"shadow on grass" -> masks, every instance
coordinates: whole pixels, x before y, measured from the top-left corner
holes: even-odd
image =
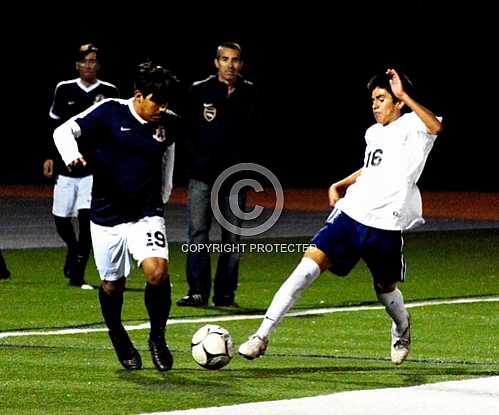
[[[154,385],[169,390],[187,386],[194,391],[205,394],[216,393],[220,390],[233,395],[247,396],[244,390],[242,394],[232,389],[238,385],[252,385],[251,387],[266,387],[277,382],[282,385],[289,385],[290,390],[300,391],[299,385],[312,384],[317,385],[318,390],[331,389],[331,393],[349,390],[353,390],[410,386],[469,377],[486,377],[499,375],[499,368],[481,367],[470,367],[455,365],[426,365],[408,364],[402,367],[395,367],[391,363],[379,362],[362,364],[341,362],[342,363],[322,366],[318,365],[303,367],[293,366],[288,364],[284,367],[275,367],[227,368],[217,371],[209,371],[196,368],[178,368],[166,373],[161,373],[152,368],[148,368],[135,372],[128,372],[122,369],[116,372],[121,379],[144,386]]]

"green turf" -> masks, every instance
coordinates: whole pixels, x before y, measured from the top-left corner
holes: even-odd
[[[167,410],[316,395],[348,390],[403,386],[481,376],[499,375],[498,315],[499,302],[457,305],[443,305],[412,308],[413,326],[413,349],[410,360],[400,367],[394,367],[389,361],[389,321],[383,310],[370,310],[315,316],[286,318],[276,332],[265,358],[250,362],[237,357],[224,369],[213,373],[197,367],[190,357],[190,337],[201,324],[180,324],[169,327],[169,342],[175,357],[174,370],[164,375],[154,370],[146,348],[147,330],[132,331],[131,336],[143,356],[144,370],[130,374],[120,368],[105,332],[72,335],[11,337],[0,339],[0,414],[119,414]],[[64,258],[63,250],[56,249],[22,250],[8,250],[3,253],[13,274],[11,280],[0,282],[0,332],[22,329],[48,329],[102,324],[96,292],[70,288],[60,271]],[[407,281],[401,286],[407,301],[499,294],[499,240],[497,231],[408,233],[405,251],[410,270]],[[263,312],[276,289],[299,260],[300,254],[244,254],[241,265],[241,277],[237,300],[243,306],[238,313]],[[339,278],[324,274],[306,293],[295,309],[375,303],[369,274],[362,264],[347,278]],[[130,280],[125,302],[124,318],[130,323],[146,321],[143,299],[143,278],[136,270]],[[186,287],[183,275],[184,259],[178,245],[171,244],[171,272],[176,300],[185,293]],[[222,322],[238,344],[257,328],[258,320]],[[176,318],[207,315],[218,316],[233,313],[228,310],[211,307],[206,309],[178,308],[173,306],[171,315]],[[88,280],[97,286],[98,280],[92,264]]]

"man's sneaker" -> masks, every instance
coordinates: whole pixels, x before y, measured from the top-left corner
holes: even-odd
[[[159,371],[167,371],[171,369],[173,365],[173,357],[165,341],[164,337],[159,337],[158,339],[154,339],[149,338],[149,346],[153,363]]]
[[[184,306],[197,307],[204,307],[208,305],[208,301],[200,294],[193,294],[191,295],[187,295],[181,298],[181,299],[177,301],[177,306],[184,307]]]
[[[117,355],[118,359],[124,368],[128,370],[137,370],[141,369],[142,365],[140,354],[134,346],[125,330],[115,333],[109,332],[109,336]]]
[[[267,348],[268,343],[268,339],[263,339],[256,335],[252,335],[245,343],[241,344],[238,351],[240,355],[249,360],[253,360],[255,358],[262,356],[265,352]]]
[[[402,364],[407,357],[410,351],[411,338],[410,331],[411,322],[409,316],[408,325],[406,329],[401,336],[394,335],[395,328],[395,324],[393,323],[391,331],[392,335],[391,344],[391,358],[392,362],[398,365]]]

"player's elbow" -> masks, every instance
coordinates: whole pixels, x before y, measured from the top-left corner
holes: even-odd
[[[434,125],[433,124],[429,130],[430,134],[435,135],[439,135],[443,131],[443,127],[442,123],[439,122]]]

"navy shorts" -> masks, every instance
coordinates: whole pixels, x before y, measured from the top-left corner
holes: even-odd
[[[337,209],[334,209],[323,228],[312,238],[311,243],[324,252],[332,264],[329,270],[336,275],[345,276],[350,272],[360,259],[364,259],[376,283],[391,284],[398,281],[403,281],[405,277],[406,266],[403,254],[403,240],[401,231],[385,230],[363,225]]]

